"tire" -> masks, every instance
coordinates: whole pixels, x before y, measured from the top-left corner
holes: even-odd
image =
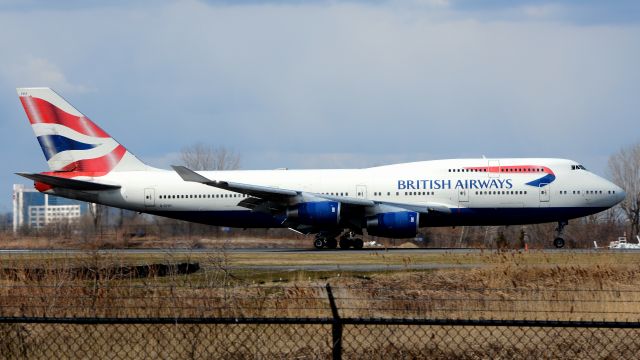
[[[348,238],[341,238],[339,244],[341,249],[349,249],[352,245],[352,243],[350,239]]]
[[[359,249],[363,249],[364,244],[362,239],[361,239],[357,238],[359,239],[354,239],[353,243],[354,249],[361,250]]]
[[[317,249],[323,249],[325,247],[325,243],[324,238],[316,238],[314,241],[314,247]]]
[[[553,243],[555,247],[559,249],[564,247],[565,243],[564,239],[559,237],[555,239]]]

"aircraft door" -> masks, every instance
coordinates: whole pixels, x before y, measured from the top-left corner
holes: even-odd
[[[500,176],[500,161],[498,160],[489,160],[488,163],[488,177],[491,178],[499,178]]]
[[[151,207],[155,206],[155,190],[152,188],[145,188],[144,191],[144,198],[145,196],[144,202],[146,207]]]
[[[467,189],[459,189],[458,192],[458,198],[459,202],[468,202],[469,200],[469,190]]]
[[[540,202],[545,203],[546,203],[550,201],[550,185],[545,183],[541,183],[539,187],[539,190]]]
[[[364,185],[356,185],[356,196],[357,198],[366,199],[367,197],[367,187]]]

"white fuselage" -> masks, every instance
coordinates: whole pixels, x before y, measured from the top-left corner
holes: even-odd
[[[452,213],[447,216],[422,216],[419,226],[495,225],[522,224],[566,220],[599,212],[617,204],[624,196],[624,192],[616,185],[586,170],[573,161],[558,159],[456,159],[407,163],[361,169],[305,170],[204,171],[199,173],[210,179],[300,191],[315,194],[365,199],[381,202],[414,205],[440,204],[449,208]],[[252,211],[237,204],[249,196],[198,183],[186,182],[174,171],[151,169],[147,171],[114,172],[90,180],[104,184],[121,185],[120,189],[93,193],[89,201],[94,201],[111,206],[209,224],[237,227],[276,227],[278,222],[269,220],[262,213],[252,217]],[[534,183],[542,178],[542,183]]]

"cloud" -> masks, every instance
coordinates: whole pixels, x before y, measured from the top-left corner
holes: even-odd
[[[640,3],[634,0],[609,1],[589,0],[576,1],[568,0],[496,0],[486,1],[464,0],[456,0],[451,2],[451,12],[457,16],[471,18],[480,21],[547,21],[572,24],[583,26],[604,25],[624,25],[640,23]]]
[[[473,1],[379,2],[245,2],[241,3],[182,1],[105,7],[50,7],[0,11],[0,47],[7,50],[0,59],[0,119],[0,133],[9,134],[3,145],[11,149],[26,149],[18,154],[0,155],[6,173],[14,171],[15,155],[26,168],[38,169],[44,163],[35,141],[28,143],[29,130],[12,88],[25,85],[52,86],[140,158],[165,167],[182,147],[198,142],[231,147],[241,153],[244,168],[313,167],[362,167],[400,161],[474,156],[553,156],[574,158],[597,170],[597,162],[624,144],[639,140],[632,130],[637,127],[637,95],[640,91],[640,73],[635,68],[640,49],[638,23],[616,15],[621,11],[603,11],[607,18],[597,18],[599,5],[573,5],[569,2],[491,1],[492,6]]]
[[[541,5],[526,5],[521,8],[526,16],[537,19],[544,19],[557,18],[561,13],[563,9],[560,5],[554,4],[543,4]]]
[[[74,84],[70,82],[60,68],[51,62],[44,58],[28,56],[23,62],[16,62],[2,66],[2,70],[0,70],[0,75],[6,79],[5,81],[16,86],[43,86],[55,88],[59,91],[72,94],[85,93],[91,91],[89,87],[79,84]]]

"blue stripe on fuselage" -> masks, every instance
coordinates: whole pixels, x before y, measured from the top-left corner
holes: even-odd
[[[525,184],[536,187],[546,186],[555,180],[556,176],[553,174],[547,174],[547,175],[539,179],[538,179]]]
[[[451,208],[451,214],[447,214],[431,213],[425,216],[420,217],[420,227],[455,226],[489,226],[512,225],[520,225],[562,221],[582,217],[600,212],[606,210],[606,207],[543,207],[535,208],[520,207],[516,208]]]
[[[445,214],[434,212],[420,216],[420,227],[457,226],[482,226],[519,225],[561,221],[585,216],[606,210],[606,207],[552,207],[530,208],[519,207],[521,208],[451,208],[451,214]],[[243,228],[279,228],[284,227],[282,217],[274,217],[268,214],[246,210],[238,210],[236,211],[146,211],[152,214],[210,225]]]
[[[272,216],[268,214],[259,212],[253,212],[249,210],[239,210],[235,211],[146,211],[152,214],[193,222],[217,226],[221,226],[243,228],[278,228],[283,227],[282,223],[284,219]]]

